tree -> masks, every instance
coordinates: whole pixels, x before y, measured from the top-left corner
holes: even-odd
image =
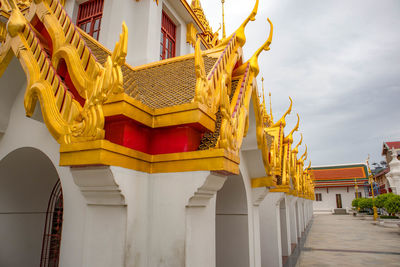
[[[354,208],[358,208],[359,206],[359,202],[361,198],[355,198],[354,200],[353,198],[352,205]]]
[[[400,195],[390,194],[390,196],[386,199],[384,207],[389,214],[393,215],[400,212]]]
[[[375,204],[377,208],[383,208],[385,207],[385,203],[388,198],[392,195],[394,194],[391,193],[386,193],[388,194],[384,194],[377,196],[377,197],[375,201]]]
[[[358,207],[363,210],[370,209],[374,208],[373,207],[373,199],[371,198],[361,198],[358,203]]]

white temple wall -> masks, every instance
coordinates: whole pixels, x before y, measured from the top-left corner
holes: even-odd
[[[301,198],[298,198],[297,202],[296,200],[296,210],[297,228],[297,234],[298,238],[301,238],[303,235],[302,230],[303,232],[304,222],[302,217],[301,206]]]
[[[250,231],[249,218],[251,217],[248,202],[248,196],[245,189],[244,180],[244,176],[240,175],[232,175],[227,177],[227,180],[221,190],[217,192],[216,215],[216,266],[221,267],[226,267],[233,266],[237,267],[244,266],[254,266],[250,262],[252,258],[250,254]]]
[[[275,266],[279,267],[282,266],[282,247],[281,242],[280,209],[279,205],[281,200],[284,196],[284,193],[268,193],[264,200],[261,203],[259,207],[260,213],[260,229],[261,251],[261,266]]]
[[[85,202],[79,190],[74,182],[69,168],[65,167],[59,167],[59,145],[50,134],[44,123],[25,116],[24,102],[25,84],[22,88],[12,87],[7,89],[19,92],[10,110],[10,116],[7,128],[3,136],[0,141],[0,160],[10,153],[20,148],[28,147],[37,149],[44,153],[50,160],[55,168],[61,181],[64,200],[64,214],[60,258],[60,266],[82,266],[83,235],[84,229],[85,207]],[[25,76],[10,76],[4,75],[0,80],[0,84],[11,77],[17,80],[21,80],[25,81]],[[5,92],[3,89],[0,94],[0,99],[2,99]],[[40,259],[40,250],[38,252]]]
[[[215,266],[215,195],[225,182],[226,178],[206,171],[174,173],[148,174],[117,167],[111,167],[127,203],[127,213],[126,266]]]
[[[279,206],[280,212],[279,211],[280,220],[281,236],[282,256],[290,256],[291,254],[290,223],[289,204],[287,200],[286,199],[286,194],[285,196],[280,202]]]
[[[320,193],[323,201],[313,201],[313,208],[314,212],[331,212],[337,207],[336,200],[336,194],[340,194],[342,201],[342,208],[349,210],[352,208],[351,203],[355,196],[355,191],[354,187],[332,187],[328,188],[315,188],[315,193]],[[358,192],[361,192],[363,198],[365,196],[364,189],[363,185],[358,188]]]
[[[302,198],[300,198],[298,202],[299,204],[300,219],[301,223],[302,221],[300,230],[301,232],[301,236],[305,235],[304,234],[304,231],[306,227],[305,213],[304,208],[304,199]]]
[[[121,1],[105,0],[104,5],[99,42],[112,51],[119,38],[122,23],[124,20],[129,30],[128,41],[128,53],[126,59],[127,63],[133,66],[138,66],[153,62],[160,60],[160,40],[162,12],[163,8],[176,26],[176,56],[185,55],[195,51],[186,41],[186,25],[189,21],[188,13],[181,3],[171,3],[171,1],[166,1],[160,0],[158,5],[152,1]],[[179,10],[175,9],[175,6],[179,7]],[[183,18],[184,14],[187,17]]]
[[[26,83],[25,75],[23,70],[19,61],[14,57],[9,64],[2,77],[0,81],[0,133],[4,133],[6,130],[8,125],[11,112],[16,99],[20,90],[24,90]],[[9,77],[22,77],[19,79],[13,79]]]
[[[309,210],[309,220],[311,221],[313,217],[313,203],[316,201],[312,200],[309,200],[308,208]]]
[[[289,213],[290,221],[289,219],[290,227],[290,240],[291,244],[297,244],[298,242],[297,230],[296,211],[295,204],[296,206],[297,197],[295,197],[290,195],[286,197],[289,203]]]
[[[148,236],[149,242],[148,252],[150,257],[148,266],[185,266],[185,251],[186,229],[186,206],[199,187],[204,184],[210,172],[202,171],[204,172],[192,172],[172,173],[154,174],[150,176],[151,200],[149,204],[150,210],[149,227],[151,227],[150,235]],[[213,225],[209,225],[207,233],[212,233]]]
[[[0,161],[0,255],[0,266],[18,267],[21,266],[29,266],[33,263],[39,265],[41,253],[43,235],[47,208],[52,189],[58,180],[58,175],[50,160],[40,151],[36,149],[25,147],[12,152]],[[23,251],[23,257],[21,257],[21,251]]]

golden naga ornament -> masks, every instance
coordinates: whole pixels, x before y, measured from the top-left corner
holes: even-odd
[[[42,22],[50,36],[54,53],[48,55],[43,43],[28,20],[22,13],[17,3],[13,0],[9,2],[12,10],[8,23],[6,40],[2,47],[8,48],[10,51],[1,51],[1,55],[8,54],[12,51],[21,63],[28,79],[24,102],[27,116],[32,116],[37,102],[39,100],[44,120],[50,132],[60,144],[65,144],[100,139],[104,139],[104,117],[102,106],[110,94],[118,94],[122,92],[122,76],[121,67],[125,62],[125,58],[127,51],[127,27],[123,22],[122,33],[112,55],[108,57],[103,67],[96,61],[77,33],[74,38],[67,40],[67,36],[78,30],[74,27],[63,27],[67,24],[73,24],[58,1],[38,0],[30,5]],[[61,62],[65,62],[73,84],[84,101],[83,106],[78,102],[56,70],[60,67]],[[62,10],[59,17],[55,16],[55,10]],[[66,34],[61,32],[66,28],[70,29]],[[79,57],[78,49],[82,51],[82,57]],[[82,71],[84,63],[87,69]]]

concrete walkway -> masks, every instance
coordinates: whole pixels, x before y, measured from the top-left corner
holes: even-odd
[[[338,266],[342,267],[347,266],[379,266],[383,267],[392,266],[400,266],[400,228],[386,228],[378,225],[374,225],[372,219],[370,218],[364,220],[359,217],[354,217],[350,215],[314,215],[312,225],[304,246],[299,257],[296,267],[329,266]]]

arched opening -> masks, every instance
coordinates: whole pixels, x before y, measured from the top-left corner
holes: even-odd
[[[216,208],[216,266],[221,267],[244,267],[249,266],[249,240],[248,219],[247,198],[242,176],[240,175],[234,175],[228,177],[222,189],[217,193]]]
[[[49,225],[48,229],[50,234],[56,230],[52,227],[58,225],[58,231],[61,232],[62,212],[62,194],[57,194],[55,198],[51,198],[52,192],[59,180],[57,172],[54,166],[50,160],[45,154],[38,150],[33,148],[26,147],[15,150],[9,154],[0,161],[0,235],[2,238],[0,240],[0,266],[7,266],[11,267],[24,266],[39,266],[41,260],[42,250],[42,246],[44,239],[45,225]],[[49,252],[57,255],[56,265],[41,265],[42,266],[58,266],[58,259],[60,240],[51,235],[50,242],[56,250]],[[48,210],[52,213],[50,217],[52,221],[46,223],[46,217]],[[53,201],[54,205],[49,209],[49,199]],[[58,185],[59,190],[55,190],[61,193],[61,187]]]

